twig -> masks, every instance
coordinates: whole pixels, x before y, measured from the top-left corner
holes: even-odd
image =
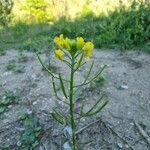
[[[140,133],[144,138],[150,147],[150,137],[148,135],[142,128],[135,120],[134,123],[136,127]]]
[[[109,126],[108,127],[106,123],[102,121],[102,122],[108,130],[109,130],[122,140],[122,141],[128,145],[131,150],[136,150],[131,146],[133,145],[131,145],[122,137],[115,131],[110,127]]]
[[[87,128],[93,125],[94,124],[95,124],[101,121],[101,118],[95,121],[90,123],[84,127],[75,132],[76,135],[80,133]]]

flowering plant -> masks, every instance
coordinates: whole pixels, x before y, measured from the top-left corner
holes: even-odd
[[[79,89],[81,87],[91,83],[92,82],[101,74],[104,69],[105,69],[106,65],[103,66],[93,77],[89,79],[89,77],[92,71],[93,65],[94,67],[94,62],[92,63],[86,76],[82,83],[78,85],[75,85],[75,81],[74,80],[75,76],[75,72],[77,72],[83,65],[87,63],[87,61],[91,58],[93,47],[94,49],[94,44],[91,42],[85,42],[85,41],[82,37],[78,37],[75,39],[64,38],[64,37],[61,33],[61,35],[54,38],[55,49],[54,52],[55,58],[68,66],[70,71],[70,79],[68,80],[64,78],[61,74],[53,74],[52,71],[47,68],[43,63],[40,57],[38,55],[38,58],[40,62],[47,72],[51,75],[52,79],[52,83],[55,95],[57,98],[59,100],[68,106],[69,110],[67,117],[62,115],[62,114],[55,110],[51,113],[51,114],[55,120],[57,120],[60,124],[64,125],[67,134],[65,134],[69,141],[70,149],[75,150],[79,149],[78,148],[78,144],[76,138],[77,129],[76,120],[80,120],[81,118],[88,117],[95,115],[101,111],[108,102],[109,101],[101,101],[103,97],[103,95],[88,111],[84,112],[84,102],[82,102],[82,104],[78,112],[75,112],[75,104],[76,102],[74,97],[75,93],[75,91]],[[56,88],[55,80],[59,80],[60,82],[62,92],[65,98],[65,100],[59,97]],[[65,85],[65,83],[66,83],[70,84],[69,85],[68,91]],[[68,133],[69,137],[67,136]]]

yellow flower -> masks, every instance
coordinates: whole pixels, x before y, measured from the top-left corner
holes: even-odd
[[[54,39],[54,43],[60,47],[63,46],[64,40],[63,34],[62,33],[59,37],[55,37]]]
[[[85,43],[83,38],[81,37],[77,37],[76,39],[77,45],[77,49],[82,49]]]
[[[92,53],[92,49],[94,48],[94,44],[92,42],[89,42],[85,43],[85,44],[83,48],[83,53],[86,59],[88,60],[90,57]]]
[[[71,40],[69,38],[65,38],[64,42],[63,43],[63,47],[68,50],[70,51],[71,49]]]
[[[59,60],[62,60],[63,55],[64,57],[64,52],[59,49],[54,51],[55,55],[55,58]]]

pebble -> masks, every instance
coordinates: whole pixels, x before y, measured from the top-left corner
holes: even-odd
[[[117,143],[118,147],[122,149],[123,147],[121,143]]]
[[[121,90],[127,90],[128,88],[128,86],[126,85],[121,85],[121,87],[120,85],[118,89]]]
[[[130,147],[126,144],[125,147],[128,148]]]
[[[72,130],[70,126],[66,126],[63,131],[66,138],[67,137],[69,136],[67,135],[71,136],[72,134]]]
[[[70,142],[65,142],[63,146],[64,150],[71,150],[72,149],[69,143]]]
[[[132,126],[134,126],[134,123],[132,122],[129,124]]]
[[[37,103],[37,101],[35,101],[34,100],[33,105],[36,105]]]
[[[130,113],[132,112],[128,112],[128,115],[132,114]]]

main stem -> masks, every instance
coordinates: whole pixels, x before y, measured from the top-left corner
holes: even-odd
[[[74,58],[72,57],[71,69],[71,73],[70,86],[70,98],[69,96],[70,100],[70,119],[72,131],[73,132],[72,135],[73,149],[74,150],[76,150],[76,142],[75,131],[75,127],[74,112]]]

